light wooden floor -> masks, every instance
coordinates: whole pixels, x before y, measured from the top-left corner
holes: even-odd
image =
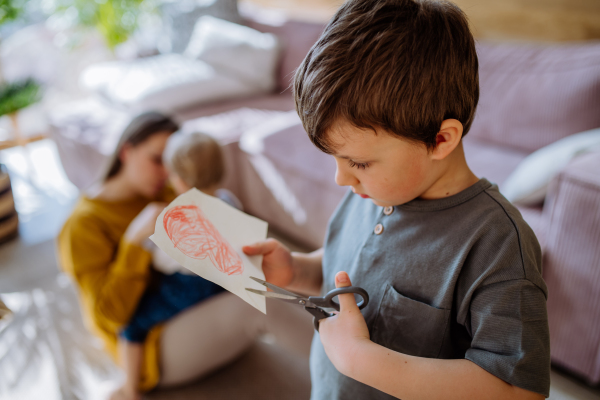
[[[478,39],[521,41],[546,41],[544,42],[579,40],[600,39],[600,0],[454,0],[466,13],[471,23],[474,34]],[[344,1],[340,0],[240,0],[241,3],[247,3],[285,11],[289,15],[300,19],[314,21],[327,21]]]

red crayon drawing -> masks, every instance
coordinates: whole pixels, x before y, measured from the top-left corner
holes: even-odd
[[[177,206],[167,211],[164,216],[163,223],[166,232],[173,243],[179,250],[189,257],[196,259],[205,259],[209,257],[215,267],[220,271],[230,275],[237,275],[242,274],[244,267],[240,257],[231,246],[221,235],[214,226],[205,216],[201,210],[195,205],[187,205],[185,206]]]

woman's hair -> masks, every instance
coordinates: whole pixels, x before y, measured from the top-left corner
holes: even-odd
[[[195,133],[178,133],[170,137],[163,155],[163,159],[166,166],[183,180],[187,185],[201,190],[220,184],[224,176],[225,170],[222,151],[220,146],[215,139],[204,133],[197,132]]]
[[[112,162],[104,179],[105,181],[114,176],[120,171],[122,164],[119,154],[125,144],[129,144],[134,147],[144,142],[153,135],[158,133],[167,132],[171,133],[176,132],[179,128],[177,124],[170,118],[158,112],[146,112],[134,118],[125,129],[122,135],[114,154]]]

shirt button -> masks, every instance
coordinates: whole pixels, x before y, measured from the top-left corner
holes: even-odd
[[[378,235],[380,235],[383,231],[384,229],[382,224],[377,224],[374,229],[374,233]]]
[[[384,214],[389,216],[390,215],[393,213],[394,209],[392,206],[388,206],[383,209]]]

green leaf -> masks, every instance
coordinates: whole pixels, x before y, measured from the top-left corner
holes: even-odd
[[[0,0],[0,25],[12,21],[16,19],[21,15],[24,4],[24,0]]]
[[[64,12],[72,7],[77,10],[78,23],[83,26],[96,28],[101,33],[109,48],[114,49],[117,45],[126,41],[137,28],[139,15],[146,11],[152,12],[156,9],[155,0],[55,0],[58,4],[56,12]]]
[[[29,106],[37,102],[41,99],[41,87],[37,82],[32,79],[26,79],[28,80],[13,82],[7,82],[0,84],[0,116],[12,113]]]

